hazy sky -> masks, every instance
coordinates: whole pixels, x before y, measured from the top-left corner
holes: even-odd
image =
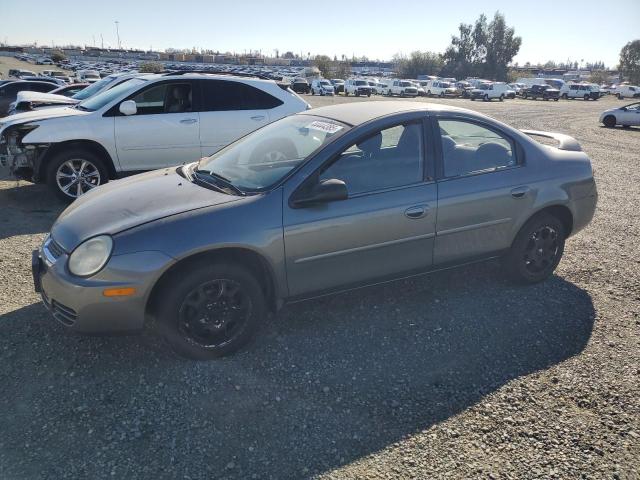
[[[155,49],[196,47],[224,51],[260,50],[272,56],[275,49],[305,54],[365,55],[370,58],[389,59],[397,52],[409,53],[413,50],[444,51],[460,22],[471,23],[483,12],[491,18],[497,9],[505,14],[507,22],[524,41],[516,59],[519,63],[572,60],[603,61],[609,66],[616,66],[621,47],[630,40],[640,37],[640,0],[617,0],[613,3],[599,0],[567,1],[535,0],[531,2],[505,1],[452,0],[395,2],[387,0],[346,1],[322,0],[314,7],[314,0],[299,1],[293,0],[184,0],[180,1],[120,0],[46,0],[0,0],[0,41],[16,44],[36,42],[40,44],[87,44],[100,46],[102,33],[105,46],[117,46],[114,20],[120,21],[120,35],[123,46]]]

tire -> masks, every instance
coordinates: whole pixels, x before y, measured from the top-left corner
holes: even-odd
[[[583,98],[584,98],[585,101],[588,101],[590,99],[589,95],[587,95],[585,94]]]
[[[490,101],[488,94],[485,94],[483,98],[483,101],[487,102]]]
[[[253,338],[266,314],[266,302],[261,287],[254,275],[248,270],[240,265],[226,264],[203,265],[175,276],[161,293],[158,308],[157,327],[161,335],[172,350],[180,356],[195,360],[209,360],[231,354],[246,344]]]
[[[499,101],[502,102],[504,101],[504,94],[501,94],[499,98]]]
[[[559,102],[559,97],[554,97],[553,100],[557,102],[558,100]]]
[[[432,94],[430,90],[427,92],[427,96],[430,97],[432,96]]]
[[[473,97],[470,98],[471,101],[475,101],[475,98]]]
[[[624,97],[619,93],[616,94],[618,100],[622,100]]]
[[[612,115],[608,115],[602,119],[602,123],[604,123],[604,126],[608,128],[614,128],[616,125],[616,119],[617,118]]]
[[[441,92],[439,96],[441,97],[439,98],[444,98],[445,94],[444,96],[444,92]]]
[[[527,99],[528,98],[528,94],[525,92],[526,93],[522,93],[522,97],[523,99]]]
[[[82,149],[73,149],[56,154],[48,163],[46,170],[46,182],[49,186],[61,200],[68,203],[73,201],[87,191],[105,183],[109,181],[108,171],[103,159],[92,152]],[[73,184],[67,189],[66,187],[71,183]]]
[[[553,272],[559,263],[563,255],[565,240],[565,234],[562,222],[554,216],[546,213],[539,213],[527,221],[520,230],[504,260],[504,265],[507,273],[513,281],[523,284],[532,284],[546,280]]]
[[[564,93],[563,95],[562,93],[562,97],[564,100],[568,100],[568,94]]]
[[[348,97],[349,94],[345,89],[344,92],[345,97]]]
[[[315,92],[312,88],[311,93],[311,95],[314,96],[315,94]]]

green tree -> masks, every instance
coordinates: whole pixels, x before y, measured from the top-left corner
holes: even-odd
[[[619,68],[624,80],[626,80],[633,84],[640,84],[640,39],[628,43],[621,49],[620,56]]]
[[[444,63],[441,55],[433,52],[423,51],[414,51],[407,57],[397,55],[393,58],[396,65],[396,71],[401,78],[416,78],[420,75],[438,75],[440,72]]]
[[[314,64],[320,71],[323,77],[330,78],[333,70],[334,61],[333,63],[329,56],[323,55],[317,55],[314,60]]]
[[[56,63],[66,60],[66,56],[63,52],[59,50],[56,50],[51,53],[51,57],[52,61]]]
[[[139,72],[142,73],[159,73],[163,71],[164,71],[164,65],[158,62],[145,62],[140,65]]]
[[[509,65],[520,49],[522,38],[515,35],[514,27],[508,27],[504,16],[500,12],[496,12],[491,22],[487,22],[487,17],[482,13],[473,26],[469,24],[459,24],[459,36],[452,36],[451,43],[443,55],[445,62],[442,74],[463,78],[471,75],[484,77],[500,80],[507,80]]]

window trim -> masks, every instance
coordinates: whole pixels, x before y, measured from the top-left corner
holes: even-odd
[[[448,181],[500,172],[525,167],[526,163],[523,149],[513,136],[486,121],[461,115],[447,113],[445,114],[435,114],[432,118],[432,134],[437,141],[433,142],[436,152],[435,158],[436,170],[436,181],[441,182]],[[471,172],[461,175],[450,177],[444,176],[444,159],[442,147],[442,137],[439,124],[440,121],[459,121],[476,125],[487,129],[507,139],[512,145],[512,151],[514,152],[516,163],[515,165],[496,169],[488,169]]]
[[[258,111],[267,112],[284,105],[285,102],[279,98],[266,91],[244,82],[234,80],[222,79],[199,79],[195,82],[199,85],[197,89],[200,101],[198,103],[198,112],[205,113],[216,113],[237,112]],[[246,87],[258,90],[264,94],[269,96],[280,103],[269,108],[260,108],[225,110],[209,110],[205,108],[205,82],[216,82],[221,83],[221,82],[242,84]]]
[[[363,141],[379,132],[402,125],[413,124],[418,124],[422,126],[421,130],[422,140],[422,180],[414,183],[403,185],[383,188],[349,195],[346,201],[355,198],[359,198],[399,190],[435,183],[434,166],[434,162],[429,160],[433,158],[434,151],[432,146],[434,142],[428,142],[427,137],[431,138],[428,131],[428,127],[427,123],[429,119],[428,115],[423,114],[418,117],[414,118],[409,117],[399,121],[396,119],[383,123],[379,123],[351,140],[336,153],[332,155],[325,161],[295,189],[289,198],[293,198],[310,185],[317,183],[322,172],[338,161],[344,151],[354,145]]]
[[[125,117],[119,110],[120,104],[127,100],[131,100],[143,92],[164,84],[176,84],[189,85],[192,93],[192,109],[188,112],[169,112],[134,115],[129,117],[140,117],[152,115],[164,115],[178,113],[198,113],[199,109],[199,100],[197,90],[194,86],[194,82],[189,79],[184,79],[178,80],[174,79],[162,80],[164,81],[151,82],[141,85],[141,88],[131,93],[127,96],[117,101],[102,115],[105,117]]]

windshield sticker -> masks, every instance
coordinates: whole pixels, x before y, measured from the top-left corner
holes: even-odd
[[[344,128],[342,126],[326,122],[320,121],[315,121],[306,126],[306,128],[311,129],[318,130],[324,132],[328,134],[333,134],[339,131]]]

